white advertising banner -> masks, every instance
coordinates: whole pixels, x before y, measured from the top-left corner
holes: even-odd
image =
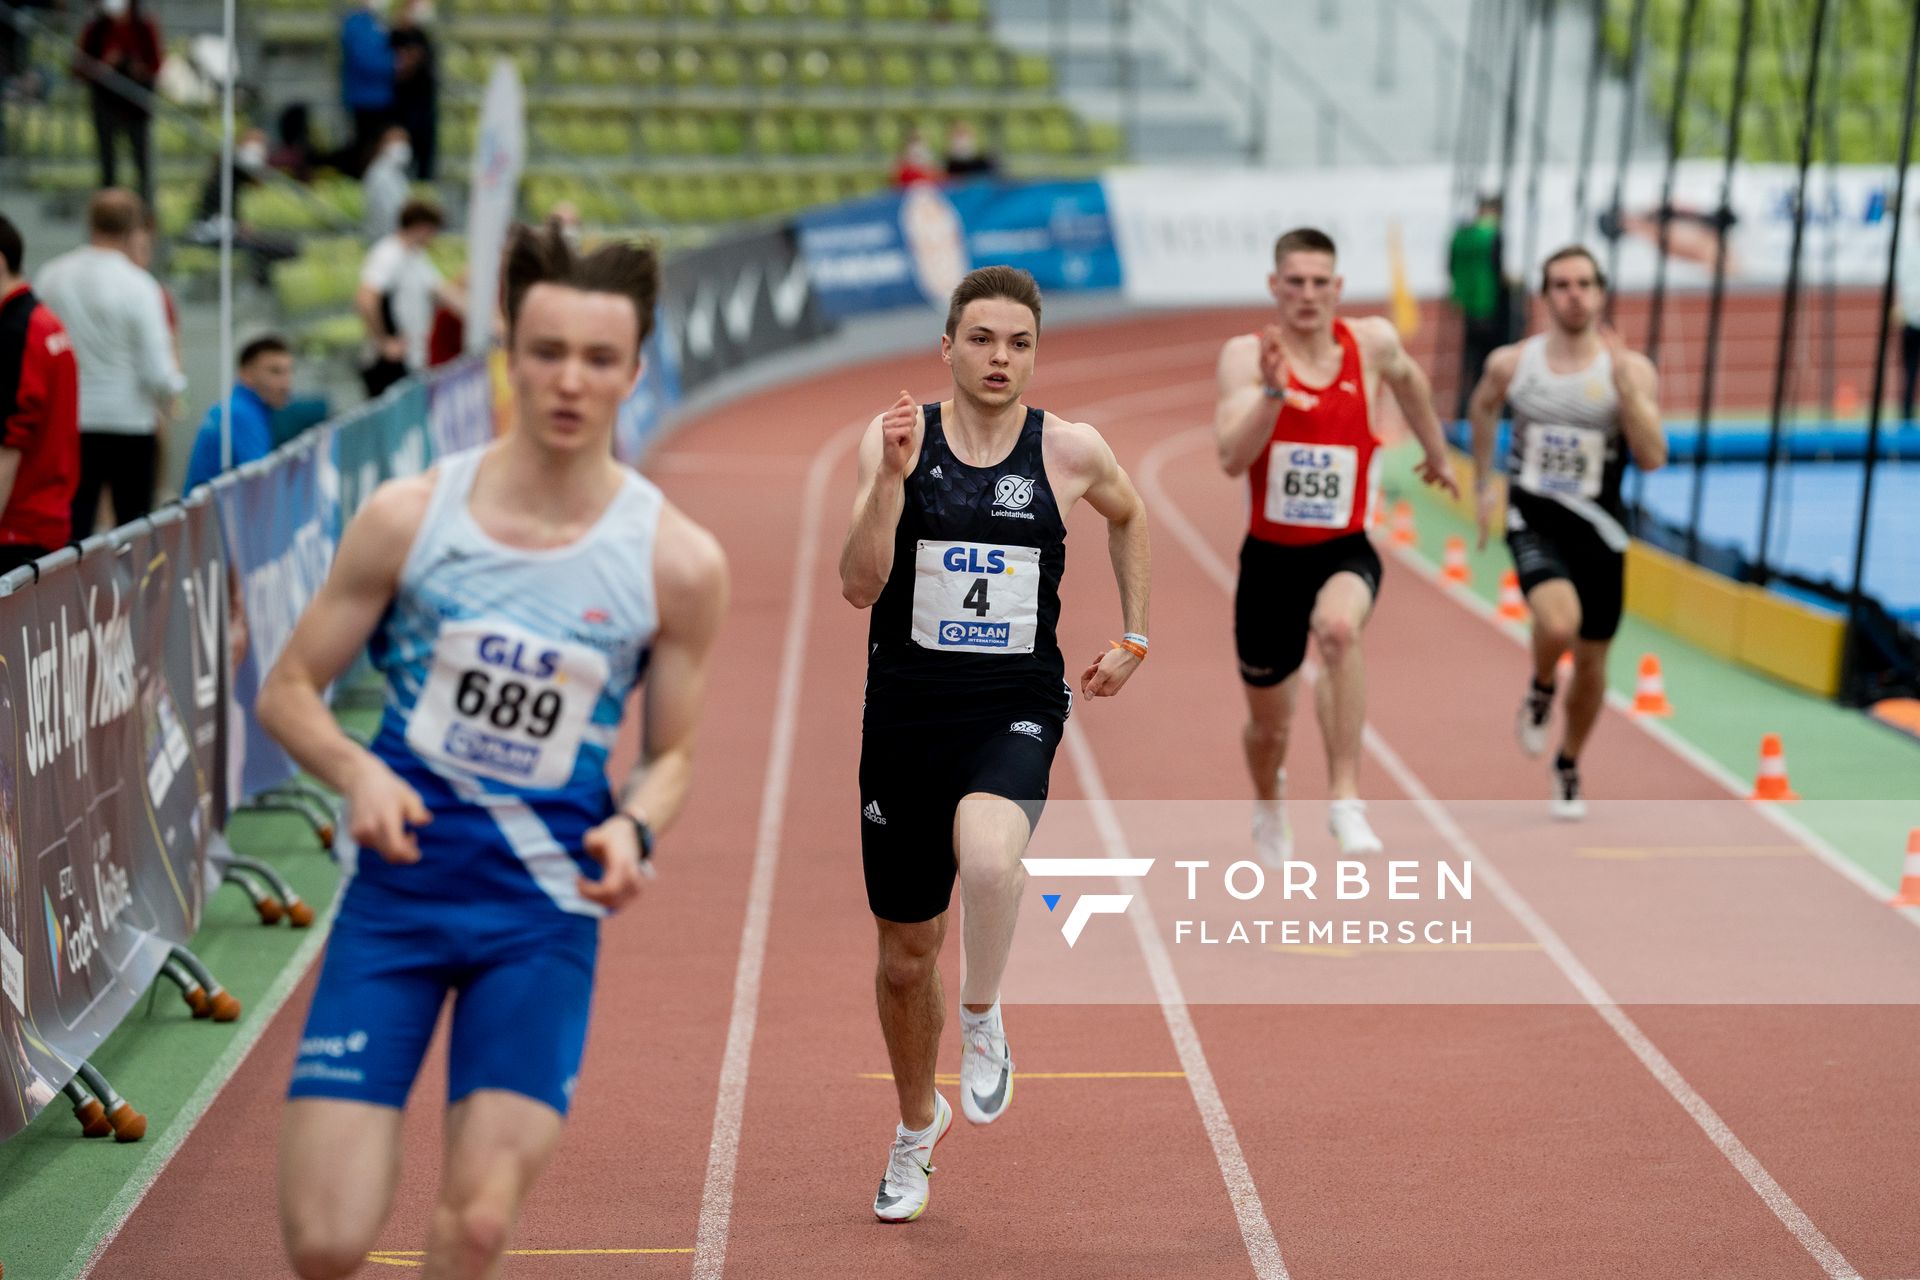
[[[1151,306],[1263,304],[1273,242],[1285,230],[1305,225],[1323,229],[1339,244],[1347,300],[1384,300],[1392,295],[1390,246],[1397,231],[1404,249],[1408,288],[1418,297],[1442,296],[1448,291],[1447,247],[1462,210],[1452,204],[1453,176],[1447,165],[1390,169],[1260,170],[1149,168],[1115,170],[1103,178],[1129,300]],[[1662,165],[1633,165],[1626,174],[1618,219],[1611,214],[1614,178],[1612,166],[1596,166],[1588,176],[1585,218],[1575,219],[1575,168],[1565,165],[1541,170],[1534,241],[1526,243],[1530,200],[1518,174],[1503,228],[1509,272],[1530,278],[1545,255],[1570,242],[1583,242],[1604,257],[1608,231],[1617,224],[1620,233],[1618,287],[1634,292],[1651,287],[1657,263]],[[1811,174],[1802,267],[1810,281],[1833,277],[1839,284],[1877,284],[1884,275],[1891,225],[1888,213],[1894,175],[1890,167],[1850,166]],[[1738,167],[1729,204],[1728,279],[1734,286],[1779,285],[1786,277],[1793,226],[1795,169],[1786,165]],[[1676,171],[1668,266],[1670,288],[1704,288],[1713,274],[1722,165],[1711,160],[1682,163]]]
[[[509,59],[501,58],[495,62],[483,102],[472,165],[472,181],[467,219],[468,281],[465,349],[469,354],[484,351],[490,345],[499,284],[500,261],[507,231],[514,217],[518,186],[526,157],[524,96],[517,68]]]

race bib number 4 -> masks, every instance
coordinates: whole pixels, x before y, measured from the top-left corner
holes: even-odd
[[[1037,632],[1040,579],[1040,548],[922,540],[917,542],[911,639],[923,648],[941,651],[975,653],[1032,653]]]
[[[1343,529],[1351,523],[1358,475],[1358,451],[1354,446],[1314,445],[1277,441],[1270,446],[1264,516],[1270,523],[1328,529]]]
[[[1532,426],[1527,433],[1522,456],[1520,487],[1541,494],[1592,499],[1598,497],[1601,491],[1605,459],[1606,439],[1604,431],[1592,428],[1542,424]]]
[[[426,761],[529,789],[555,789],[569,782],[592,711],[611,673],[605,656],[592,648],[539,636],[508,623],[485,620],[444,624],[437,639],[430,675],[413,711],[406,737],[408,745]]]

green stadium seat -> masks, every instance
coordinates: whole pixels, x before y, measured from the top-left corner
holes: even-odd
[[[889,90],[907,90],[917,85],[917,73],[912,59],[905,51],[897,48],[887,50],[879,56],[879,73],[881,84]]]
[[[791,62],[785,51],[771,48],[758,52],[753,58],[753,74],[755,82],[762,90],[782,87],[787,83]]]
[[[864,49],[849,47],[841,50],[835,58],[835,76],[841,88],[855,91],[867,89],[872,83],[874,70],[871,60]]]
[[[730,48],[722,48],[715,51],[707,60],[707,78],[716,86],[725,89],[739,88],[745,77],[746,71],[740,53]]]
[[[801,86],[809,90],[816,90],[825,86],[833,70],[833,58],[824,48],[812,47],[801,52],[796,63],[797,77]]]
[[[698,50],[690,46],[684,45],[674,51],[671,61],[672,73],[675,83],[683,87],[690,87],[700,82],[705,76],[705,61]]]
[[[792,149],[791,139],[782,116],[771,110],[754,114],[750,127],[751,138],[755,152],[762,157],[776,157],[788,154]]]
[[[996,91],[1002,88],[1006,80],[1006,63],[999,50],[979,49],[974,52],[968,60],[967,69],[969,81],[974,88],[989,91]]]
[[[1044,55],[1022,53],[1014,55],[1013,64],[1013,80],[1016,86],[1022,89],[1037,91],[1051,89],[1053,80],[1051,63]]]
[[[709,146],[713,154],[728,157],[738,156],[746,150],[746,131],[739,117],[729,114],[716,117],[709,126],[708,135]]]
[[[958,86],[960,79],[960,68],[958,60],[951,54],[943,51],[934,51],[926,54],[923,60],[923,72],[926,84],[937,92],[949,92]]]

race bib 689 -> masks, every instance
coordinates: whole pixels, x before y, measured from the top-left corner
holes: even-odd
[[[406,742],[424,760],[529,789],[555,789],[568,783],[595,705],[611,673],[606,657],[594,648],[541,636],[497,619],[443,624],[437,639],[430,674],[409,721]]]

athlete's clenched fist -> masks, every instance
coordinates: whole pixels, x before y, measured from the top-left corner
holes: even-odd
[[[881,473],[897,479],[906,475],[920,447],[922,433],[919,408],[909,393],[903,390],[898,399],[881,418],[882,442]]]

